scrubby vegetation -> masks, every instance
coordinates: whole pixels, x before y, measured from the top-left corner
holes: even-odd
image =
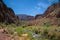
[[[45,26],[47,25],[41,26],[25,26],[24,28],[21,26],[17,26],[14,24],[6,25],[3,23],[1,23],[0,26],[0,28],[6,30],[4,32],[5,34],[9,34],[10,36],[16,40],[17,40],[18,37],[18,40],[21,40],[19,39],[23,40],[21,39],[26,40],[60,40],[60,26]],[[22,36],[22,39],[21,38]]]

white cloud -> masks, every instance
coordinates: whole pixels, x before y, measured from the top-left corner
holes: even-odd
[[[42,8],[37,5],[30,11],[35,14],[39,14],[39,13],[41,9]]]
[[[56,1],[54,0],[47,0],[50,2]]]
[[[40,2],[38,3],[37,4],[31,11],[36,14],[43,13],[45,11],[42,11],[48,7],[50,5],[42,2]]]
[[[41,2],[40,2],[36,5],[43,8],[49,7],[48,6],[48,4]]]
[[[49,0],[47,1],[51,4],[57,2],[59,0],[54,1],[56,0]]]
[[[36,10],[40,10],[42,8],[37,6],[33,8]]]
[[[43,13],[51,4],[57,2],[54,0],[47,0],[48,2],[49,3],[42,2],[38,2],[34,9],[33,10],[34,13]]]
[[[42,10],[41,7],[36,6],[30,11],[35,14],[39,14],[41,11]]]
[[[41,2],[37,3],[37,6],[35,6],[34,11],[34,13],[40,13],[41,12],[42,14],[41,10],[42,12],[44,8],[45,10],[49,5],[45,3]]]
[[[8,1],[8,2],[10,5],[14,5],[14,2]]]

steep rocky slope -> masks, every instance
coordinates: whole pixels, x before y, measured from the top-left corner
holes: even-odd
[[[35,20],[27,22],[31,25],[46,25],[44,24],[48,23],[52,25],[60,25],[60,2],[53,4],[49,7],[48,8],[44,13],[45,14],[40,14],[35,16]]]
[[[15,15],[14,11],[10,8],[5,5],[3,1],[4,0],[0,0],[0,22],[5,22],[7,24],[13,23],[18,24],[18,17],[16,16]]]
[[[57,7],[58,8],[60,8],[60,2],[57,3],[52,4],[49,8],[48,6],[47,10],[42,14],[36,15],[36,17],[34,18],[38,19],[42,17],[42,18],[45,17],[54,17],[50,15],[54,10],[55,10],[59,11],[58,12],[60,12],[60,11],[57,10]],[[60,13],[58,13],[55,12],[52,14],[56,13],[57,15],[56,16]],[[55,15],[54,16],[55,18]]]

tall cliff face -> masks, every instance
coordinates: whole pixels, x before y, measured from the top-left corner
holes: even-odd
[[[0,0],[0,22],[5,22],[7,24],[13,23],[18,24],[19,22],[18,21],[18,17],[16,16],[15,15],[14,11],[10,8],[6,6],[2,0]]]

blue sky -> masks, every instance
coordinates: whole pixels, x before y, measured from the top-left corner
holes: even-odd
[[[35,16],[36,14],[40,14],[44,13],[49,6],[53,3],[59,1],[57,0],[3,0],[7,6],[12,8],[14,10],[15,14],[25,14]]]

